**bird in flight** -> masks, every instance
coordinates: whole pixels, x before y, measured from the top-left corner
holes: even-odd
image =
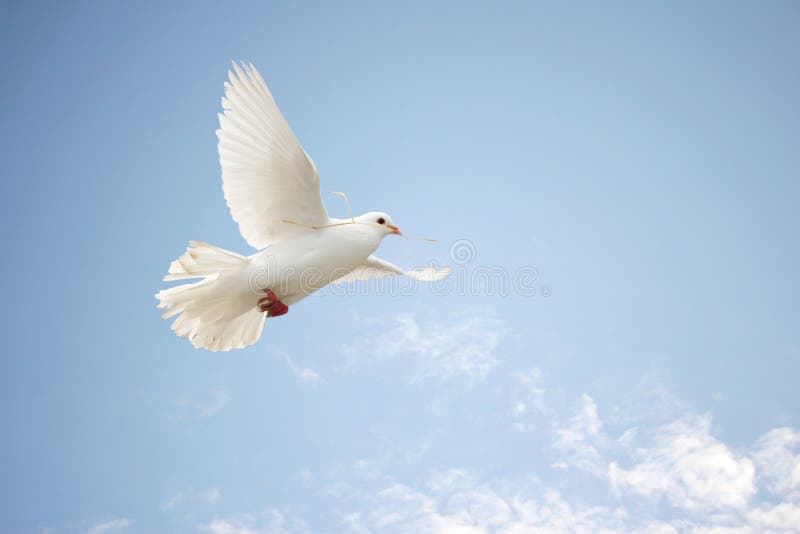
[[[170,264],[165,281],[202,279],[165,289],[156,294],[165,319],[176,316],[171,328],[177,335],[190,341],[194,347],[221,351],[253,345],[260,338],[266,319],[286,314],[290,306],[330,283],[341,283],[404,274],[421,281],[433,282],[448,276],[450,269],[430,267],[406,270],[373,255],[385,236],[402,234],[388,214],[376,211],[345,219],[331,218],[324,207],[317,169],[284,119],[262,77],[252,64],[234,64],[226,83],[217,133],[224,196],[243,238],[259,252],[246,256],[201,242],[191,242],[185,253]]]

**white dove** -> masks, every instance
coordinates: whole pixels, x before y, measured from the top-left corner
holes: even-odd
[[[203,278],[199,281],[168,288],[156,294],[165,319],[177,316],[171,328],[180,337],[189,339],[193,345],[214,351],[245,347],[256,343],[260,337],[267,317],[276,317],[288,313],[288,307],[331,282],[345,282],[403,274],[422,281],[436,281],[448,276],[450,269],[429,267],[406,271],[372,254],[386,235],[402,234],[385,212],[372,212],[347,219],[335,219],[328,216],[322,200],[317,169],[294,135],[278,108],[262,77],[252,64],[233,64],[222,101],[223,113],[219,114],[220,128],[217,132],[224,194],[232,215],[246,241],[260,252],[245,256],[200,242],[191,242],[184,255],[171,263],[165,281]]]

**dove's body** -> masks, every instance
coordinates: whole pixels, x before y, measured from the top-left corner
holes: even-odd
[[[177,316],[171,328],[178,335],[189,339],[195,347],[223,350],[251,345],[260,338],[266,317],[282,315],[288,311],[288,307],[333,281],[351,281],[401,274],[406,274],[425,281],[433,281],[449,274],[449,269],[405,270],[372,256],[384,236],[400,233],[386,213],[372,212],[352,219],[336,220],[329,217],[322,201],[316,167],[300,145],[280,112],[263,80],[254,67],[234,65],[234,72],[229,73],[218,135],[225,198],[243,236],[259,252],[247,257],[202,243],[191,242],[185,254],[171,264],[165,280],[204,279],[198,282],[180,285],[158,292],[159,308],[166,308],[165,318]]]
[[[365,224],[339,224],[344,221],[334,220],[330,222],[337,225],[310,232],[289,241],[278,243],[256,253],[249,257],[248,275],[255,290],[271,289],[284,304],[292,305],[337,279],[348,274],[357,267],[366,263],[367,259],[379,246],[382,236]],[[256,293],[251,291],[251,300]]]

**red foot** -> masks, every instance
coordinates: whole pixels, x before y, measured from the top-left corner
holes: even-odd
[[[258,300],[258,307],[261,312],[266,312],[268,317],[275,317],[283,315],[287,313],[290,308],[280,301],[272,290],[267,288],[263,290],[266,296]]]

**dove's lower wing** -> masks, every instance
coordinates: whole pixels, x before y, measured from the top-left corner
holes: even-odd
[[[320,194],[318,174],[314,164],[297,140],[281,113],[261,76],[253,65],[233,65],[222,101],[223,113],[219,115],[220,128],[217,132],[224,194],[234,220],[239,224],[240,232],[249,244],[258,249],[309,230],[305,227],[282,222],[288,220],[315,226],[327,224],[329,219]]]
[[[417,268],[410,270],[405,270],[387,261],[381,259],[371,254],[367,259],[365,263],[357,267],[347,274],[335,280],[334,283],[345,283],[363,280],[379,279],[395,275],[405,275],[418,280],[426,282],[435,282],[444,278],[450,274],[451,270],[447,267],[440,268],[430,267]]]

